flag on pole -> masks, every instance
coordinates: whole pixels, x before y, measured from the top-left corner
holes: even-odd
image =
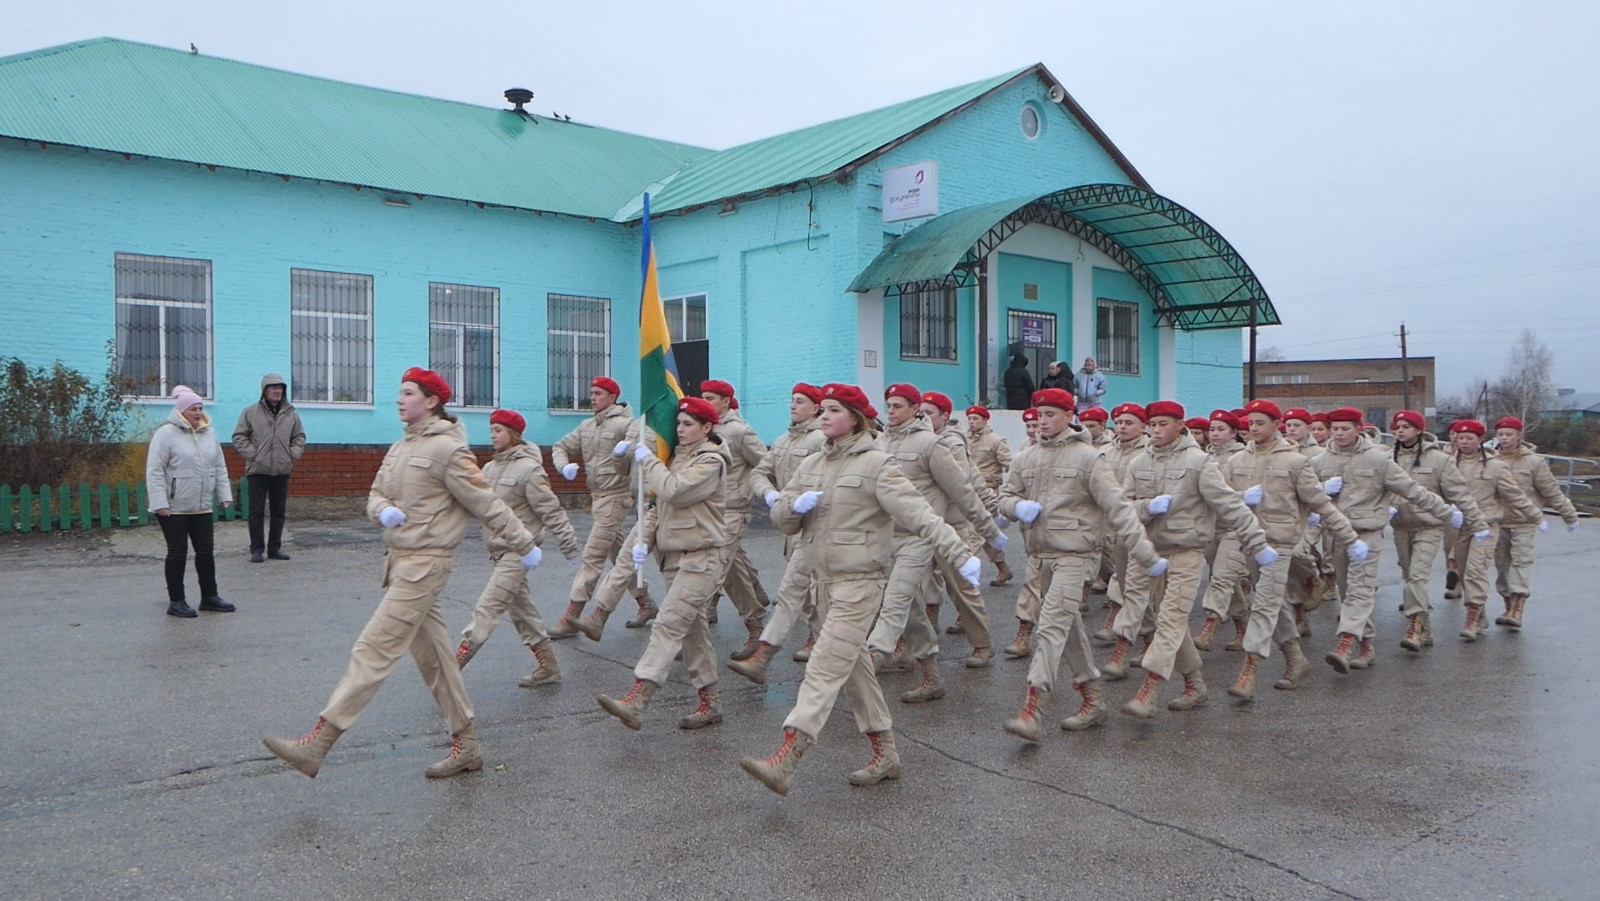
[[[645,424],[656,436],[655,452],[664,461],[668,459],[676,442],[677,406],[683,395],[674,358],[664,309],[659,292],[650,226],[649,197],[647,193],[644,197],[642,233],[642,285],[639,323],[641,392],[640,416]]]

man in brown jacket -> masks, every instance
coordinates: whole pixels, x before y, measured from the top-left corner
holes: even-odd
[[[1502,525],[1496,548],[1495,559],[1497,573],[1496,588],[1506,605],[1505,613],[1495,619],[1496,624],[1520,629],[1531,587],[1534,535],[1549,528],[1541,516],[1530,518],[1515,510],[1508,510]],[[1511,471],[1523,492],[1533,501],[1555,511],[1567,525],[1569,532],[1577,529],[1578,521],[1577,512],[1550,471],[1547,461],[1523,437],[1523,422],[1516,417],[1506,416],[1495,423],[1498,456]]]
[[[1250,605],[1247,562],[1237,537],[1231,530],[1219,530],[1207,552],[1210,576],[1202,601],[1205,617],[1193,640],[1198,651],[1210,652],[1217,631],[1225,620],[1233,623],[1236,635],[1224,648],[1229,651],[1242,651],[1246,632]],[[1230,410],[1216,409],[1211,412],[1208,427],[1209,442],[1207,452],[1227,475],[1229,458],[1245,450],[1245,444],[1238,439],[1245,426]]]
[[[997,494],[989,489],[972,461],[966,435],[951,423],[953,404],[949,396],[939,392],[924,392],[917,412],[929,423],[938,439],[949,451],[972,485],[976,506],[962,506],[955,497],[945,510],[945,519],[968,543],[975,553],[1002,549],[1006,539],[998,537]],[[948,597],[955,606],[958,614],[956,621],[946,628],[946,634],[965,635],[969,621],[978,621],[984,651],[980,653],[974,644],[974,656],[992,657],[987,612],[979,592],[962,592],[959,587],[961,580],[936,560],[931,584],[924,608],[931,624],[937,627],[940,594]],[[978,539],[973,526],[980,528],[993,543]]]
[[[281,550],[285,522],[289,479],[295,464],[303,454],[307,440],[298,412],[289,401],[286,381],[278,373],[269,373],[261,379],[261,400],[241,410],[231,442],[246,462],[247,489],[251,561],[257,563],[269,559],[288,560],[289,556]],[[270,530],[263,537],[263,522],[270,508]]]
[[[727,565],[720,590],[725,592],[739,614],[747,630],[747,641],[731,655],[733,660],[744,660],[751,656],[758,646],[768,600],[757,573],[741,545],[749,520],[751,501],[750,473],[767,457],[768,449],[738,412],[738,404],[732,384],[719,380],[706,380],[700,384],[701,396],[718,412],[717,434],[722,438],[729,457],[728,482],[725,504],[729,530]],[[715,602],[710,613],[710,622],[716,623]]]
[[[1523,491],[1507,464],[1481,444],[1487,429],[1482,422],[1471,419],[1455,421],[1450,427],[1454,464],[1474,497],[1486,527],[1473,536],[1455,529],[1451,554],[1456,562],[1460,588],[1465,593],[1466,621],[1459,638],[1472,643],[1487,632],[1485,606],[1490,585],[1488,573],[1497,543],[1496,539],[1508,511],[1514,511],[1524,520],[1539,520],[1543,512]]]

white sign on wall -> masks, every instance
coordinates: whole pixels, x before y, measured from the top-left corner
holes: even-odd
[[[886,223],[938,215],[937,165],[934,160],[883,170],[882,199],[883,218]]]

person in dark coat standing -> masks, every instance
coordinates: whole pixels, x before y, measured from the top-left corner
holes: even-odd
[[[1050,388],[1058,388],[1069,392],[1073,392],[1073,375],[1061,361],[1054,361],[1047,366],[1046,373],[1039,382],[1039,390],[1044,390]]]
[[[1035,382],[1028,368],[1027,358],[1022,353],[1012,356],[1011,365],[1003,374],[1003,382],[1006,398],[1006,408],[1016,410],[1024,410],[1030,406],[1032,395],[1036,389]]]
[[[298,413],[288,399],[288,387],[282,375],[269,373],[262,378],[260,401],[241,410],[232,439],[233,447],[245,458],[249,512],[249,535],[252,562],[259,563],[268,557],[275,560],[289,560],[281,548],[285,521],[289,478],[295,464],[303,454],[307,441]],[[270,528],[264,538],[263,525],[270,506]]]

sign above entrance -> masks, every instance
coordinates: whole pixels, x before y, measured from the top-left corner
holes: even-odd
[[[887,223],[938,215],[937,163],[932,160],[884,170],[882,174],[882,206],[883,220]]]
[[[1039,347],[1045,345],[1045,323],[1043,318],[1023,316],[1018,318],[1018,325],[1020,333],[1020,338],[1022,346]]]

